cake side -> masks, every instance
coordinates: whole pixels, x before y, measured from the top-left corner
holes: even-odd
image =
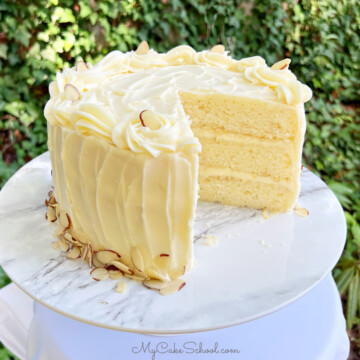
[[[85,137],[64,127],[48,124],[49,146],[53,171],[52,173],[55,196],[61,209],[68,214],[72,225],[72,235],[83,243],[90,243],[94,252],[102,250],[112,250],[121,255],[121,261],[136,272],[131,259],[131,252],[134,247],[140,250],[144,264],[144,273],[150,278],[158,273],[162,279],[178,277],[193,266],[192,228],[197,196],[197,155],[187,155],[182,153],[164,154],[156,158],[146,154],[136,154],[127,150],[120,150],[104,141],[89,137]]]

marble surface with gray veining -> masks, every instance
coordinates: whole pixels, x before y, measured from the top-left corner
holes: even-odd
[[[211,203],[199,202],[194,230],[195,255],[199,264],[185,277],[187,284],[183,290],[171,296],[161,296],[157,292],[146,289],[139,282],[128,280],[125,293],[119,294],[114,291],[117,281],[111,280],[96,282],[89,276],[90,268],[79,260],[67,260],[64,254],[51,247],[55,226],[48,224],[44,217],[46,210],[44,202],[51,185],[49,154],[45,153],[22,168],[7,183],[0,193],[0,263],[8,274],[23,290],[43,304],[61,313],[79,320],[105,327],[129,331],[158,334],[170,334],[209,330],[235,325],[264,316],[294,301],[313,287],[334,267],[342,251],[346,235],[345,219],[340,205],[332,192],[320,179],[304,168],[301,180],[302,186],[299,204],[311,212],[307,218],[298,217],[294,212],[272,216],[266,220],[260,211]],[[208,246],[208,237],[215,240],[215,245]]]

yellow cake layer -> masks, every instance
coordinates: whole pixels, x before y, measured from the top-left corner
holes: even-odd
[[[204,176],[200,168],[199,184],[200,186],[200,199],[204,201],[215,201],[230,205],[243,206],[258,209],[264,209],[276,212],[284,212],[293,207],[298,197],[298,183],[294,183],[292,187],[285,183],[281,183],[273,181],[269,178],[255,178],[251,175],[247,174],[239,174],[238,172],[236,177],[216,174],[212,175]]]
[[[200,140],[202,147],[202,152],[200,156],[200,166],[204,165],[212,167],[236,170],[242,172],[247,172],[261,176],[270,176],[276,180],[284,179],[288,181],[292,179],[299,169],[301,160],[298,153],[294,148],[294,143],[288,140],[272,140],[247,136],[221,131],[216,131],[206,128],[193,128],[194,134]]]
[[[193,128],[202,127],[210,128],[217,130],[232,132],[240,134],[271,139],[290,139],[295,140],[298,136],[298,131],[304,129],[305,125],[301,123],[302,118],[299,116],[300,106],[291,106],[261,99],[220,94],[199,94],[184,92],[180,94],[185,112],[190,116]]]
[[[156,158],[148,154],[136,154],[128,150],[121,150],[94,137],[86,137],[64,127],[48,124],[48,142],[52,165],[52,174],[55,196],[62,209],[70,216],[74,235],[85,243],[90,242],[94,251],[105,249],[115,251],[120,254],[124,263],[131,267],[130,252],[133,246],[141,251],[145,264],[145,270],[154,269],[165,274],[182,274],[185,266],[188,270],[193,265],[192,228],[197,196],[197,188],[198,156],[179,153],[163,154]],[[158,264],[157,260],[160,254],[169,254],[167,264]]]

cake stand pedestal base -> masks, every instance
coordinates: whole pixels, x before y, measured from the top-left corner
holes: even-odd
[[[213,359],[230,360],[234,359],[257,360],[304,360],[346,360],[349,353],[349,341],[346,333],[340,298],[334,281],[329,274],[320,284],[296,302],[275,313],[251,322],[225,329],[213,331],[174,336],[155,336],[117,331],[85,324],[59,314],[35,302],[14,285],[10,285],[0,291],[0,340],[21,359],[38,360],[112,359],[176,360],[189,359],[203,360]]]

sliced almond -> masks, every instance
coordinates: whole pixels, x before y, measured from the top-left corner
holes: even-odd
[[[167,283],[167,286],[161,289],[160,290],[160,294],[163,295],[169,295],[181,290],[186,284],[186,282],[182,279],[178,279],[174,280],[170,281],[172,282]]]
[[[118,260],[122,257],[116,252],[111,250],[101,250],[96,252],[96,257],[101,263],[105,264],[109,264],[113,261]]]
[[[49,205],[52,206],[55,210],[57,219],[60,215],[60,207],[58,203],[53,204]]]
[[[158,130],[161,128],[162,124],[160,120],[156,114],[150,110],[143,110],[139,115],[140,120],[143,126],[143,127],[147,127],[152,130]]]
[[[221,44],[219,44],[214,46],[213,46],[210,51],[214,53],[218,53],[223,54],[225,50],[225,46]]]
[[[70,84],[66,84],[64,88],[64,94],[66,99],[72,101],[72,103],[76,102],[76,101],[80,100],[81,96],[79,91],[74,85]]]
[[[110,279],[117,280],[123,277],[124,276],[122,272],[119,270],[108,270],[109,275]]]
[[[74,246],[82,247],[83,245],[68,232],[65,232],[63,235],[64,239],[72,244],[76,245]]]
[[[118,261],[112,261],[111,264],[115,266],[120,270],[127,274],[132,275],[134,274],[133,270],[131,269],[126,265]]]
[[[48,209],[47,216],[48,221],[53,222],[55,222],[57,220],[56,213],[54,208],[50,206]]]
[[[57,203],[55,198],[53,195],[49,197],[48,203],[51,204],[56,204]]]
[[[167,286],[167,282],[165,282],[157,280],[151,279],[147,279],[142,282],[144,286],[150,289],[156,290],[160,290],[166,287]]]
[[[91,244],[90,243],[86,246],[88,247],[88,251],[86,256],[86,260],[90,267],[92,263],[93,253]]]
[[[95,252],[92,258],[92,265],[96,267],[106,268],[105,267],[106,265],[102,263],[97,259],[96,254]]]
[[[80,258],[81,254],[81,251],[79,247],[75,246],[70,250],[66,253],[67,258],[71,259],[75,259]]]
[[[107,270],[103,268],[95,268],[89,273],[92,275],[93,279],[97,281],[101,281],[106,279],[109,278],[109,275]]]
[[[122,282],[118,282],[116,288],[116,292],[120,293],[124,293],[126,289],[126,282],[124,281],[120,281]]]
[[[130,279],[132,279],[138,281],[143,281],[144,279],[144,277],[133,275],[128,274],[124,274],[124,276]]]
[[[143,40],[139,45],[136,51],[136,54],[139,55],[146,55],[149,51],[150,49],[148,44],[147,41]]]
[[[131,257],[134,267],[140,272],[144,272],[144,263],[142,255],[140,251],[137,247],[132,247],[131,252]]]
[[[182,268],[174,270],[169,271],[169,275],[172,280],[179,278],[179,277],[184,275],[186,271],[186,266],[185,264]]]
[[[294,210],[296,215],[300,216],[301,217],[307,217],[309,215],[309,211],[308,210],[304,208],[299,206],[300,205],[295,205]]]
[[[156,279],[162,281],[166,281],[168,280],[167,276],[161,273],[156,269],[152,268],[150,268],[146,270],[147,276],[152,279]]]
[[[87,245],[85,246],[83,246],[81,252],[81,260],[84,261],[85,261],[86,258],[88,254],[89,248]]]
[[[271,70],[283,70],[288,69],[290,62],[291,64],[291,59],[287,58],[282,60],[278,62],[277,62],[271,66]]]
[[[64,251],[68,251],[68,250],[70,246],[71,245],[67,244],[69,243],[63,240],[59,240],[59,245],[61,250]]]
[[[69,225],[69,219],[65,211],[60,211],[59,216],[59,221],[62,226],[66,229]]]
[[[76,71],[80,72],[88,70],[88,67],[86,63],[82,60],[81,60],[77,62],[76,67]]]

